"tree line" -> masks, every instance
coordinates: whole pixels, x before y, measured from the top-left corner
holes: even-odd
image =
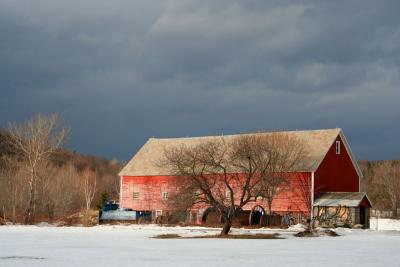
[[[399,216],[400,202],[400,160],[386,160],[384,161],[361,161],[360,164],[364,176],[362,182],[362,190],[366,191],[372,203],[374,209],[385,211],[391,211],[392,217],[396,218]]]
[[[80,155],[62,148],[69,135],[69,129],[57,114],[47,115],[39,114],[25,122],[19,124],[13,123],[6,129],[0,131],[0,214],[3,221],[31,224],[39,221],[52,221],[83,210],[87,210],[101,204],[104,199],[110,198],[114,199],[118,197],[119,191],[119,180],[117,174],[122,166],[116,161],[108,161],[95,156]]]

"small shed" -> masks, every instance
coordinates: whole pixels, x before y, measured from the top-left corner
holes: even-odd
[[[320,195],[315,199],[313,207],[313,216],[316,226],[327,227],[353,227],[356,225],[361,225],[365,229],[370,227],[369,223],[371,203],[366,193],[364,192],[328,192]]]

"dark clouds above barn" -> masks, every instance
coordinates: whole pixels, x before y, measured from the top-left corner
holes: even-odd
[[[0,125],[6,126],[8,121],[22,121],[38,112],[59,112],[72,127],[69,147],[80,152],[98,154],[111,158],[127,159],[150,137],[186,136],[244,132],[271,129],[305,129],[343,127],[357,157],[371,159],[400,158],[400,148],[396,141],[400,133],[399,81],[400,77],[400,5],[398,1],[310,1],[59,1],[52,0],[19,1],[0,1]]]

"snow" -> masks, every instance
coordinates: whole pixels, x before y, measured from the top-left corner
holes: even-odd
[[[378,231],[372,230],[352,229],[339,228],[335,230],[342,236],[336,237],[296,238],[292,235],[302,228],[301,224],[285,230],[273,229],[233,229],[233,233],[239,234],[272,233],[278,232],[284,239],[273,240],[223,239],[153,239],[153,235],[173,233],[183,236],[214,235],[218,233],[219,229],[199,227],[162,227],[154,225],[125,225],[111,226],[105,225],[87,228],[83,227],[49,227],[45,224],[38,226],[0,226],[0,266],[157,266],[315,266],[399,266],[400,258],[398,251],[400,244],[400,231],[395,231],[400,225],[400,221],[387,221],[379,218],[379,227],[388,227],[392,225],[391,229]]]
[[[288,230],[299,232],[300,231],[304,231],[306,228],[306,226],[302,224],[295,224],[297,225],[293,225],[288,228]]]
[[[373,217],[373,218],[370,219],[370,228],[374,230],[395,230],[400,231],[400,220],[390,219],[386,219]]]

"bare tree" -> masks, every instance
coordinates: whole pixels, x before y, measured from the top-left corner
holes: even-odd
[[[201,200],[199,199],[201,192],[192,181],[188,178],[183,176],[179,176],[171,180],[170,187],[174,189],[171,190],[166,203],[173,214],[174,213],[179,212],[190,211],[197,203],[201,203]],[[145,192],[145,201],[150,204],[150,200],[154,197],[148,187],[152,185],[146,185],[144,190]]]
[[[306,211],[305,212],[308,216],[312,211],[312,195],[311,180],[309,176],[305,175],[300,175],[297,180],[295,185],[294,186],[294,190],[298,189],[297,190],[298,192],[297,196],[302,200],[302,203],[304,203],[306,207]]]
[[[5,155],[1,158],[0,171],[0,203],[2,203],[3,220],[6,221],[6,212],[11,212],[11,219],[14,224],[16,221],[16,213],[19,197],[19,192],[21,191],[20,182],[20,174],[19,176],[20,168],[18,162],[15,157]]]
[[[97,175],[96,171],[93,171],[89,169],[84,170],[84,175],[82,187],[82,192],[84,197],[86,210],[90,210],[95,194],[97,190]]]
[[[291,182],[288,178],[288,172],[305,169],[306,167],[304,164],[307,153],[305,145],[302,141],[287,134],[279,133],[276,132],[269,135],[260,137],[258,146],[260,147],[258,153],[260,169],[260,173],[262,181],[262,195],[267,201],[269,213],[272,214],[272,204],[274,197],[282,191],[290,189]]]
[[[21,124],[12,124],[9,126],[10,138],[10,145],[18,151],[26,163],[29,174],[27,178],[29,189],[28,205],[25,214],[25,223],[33,223],[35,213],[37,198],[37,182],[39,178],[41,169],[52,154],[59,149],[65,140],[69,131],[68,129],[62,126],[62,121],[58,115],[54,114],[49,116],[38,114],[38,115]]]
[[[202,203],[212,207],[220,212],[224,222],[221,234],[228,234],[234,219],[246,204],[253,202],[259,197],[268,197],[271,202],[277,193],[284,179],[282,174],[291,170],[301,158],[299,153],[290,146],[301,144],[283,133],[257,134],[215,139],[190,146],[167,147],[164,152],[165,159],[161,164],[169,167],[176,176],[180,187],[178,192],[191,206]],[[280,147],[284,145],[288,147]]]
[[[397,217],[398,215],[397,211],[400,206],[400,163],[396,162],[385,161],[380,163],[376,166],[375,173],[379,184],[381,188],[380,192],[381,196],[380,195],[381,199],[387,199],[391,205],[393,213],[393,217]]]
[[[313,197],[312,192],[311,177],[305,174],[299,174],[290,185],[291,189],[293,193],[293,198],[295,198],[293,202],[297,208],[297,210],[301,211],[303,218],[307,218],[307,227],[311,229],[314,225],[315,220],[311,221],[310,215],[313,213],[312,198]]]

